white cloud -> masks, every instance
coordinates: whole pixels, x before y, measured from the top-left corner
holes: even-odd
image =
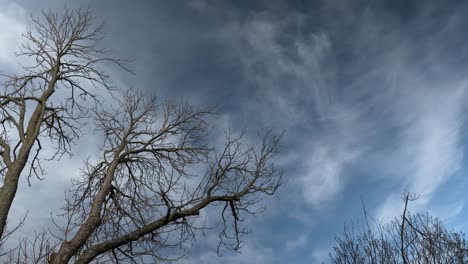
[[[295,32],[286,33],[283,28],[287,25],[299,26],[304,18],[302,14],[292,13],[282,19],[272,20],[266,12],[242,24],[233,24],[223,33],[225,41],[230,44],[240,60],[244,69],[245,81],[255,86],[257,95],[262,99],[254,107],[265,107],[273,111],[259,111],[268,119],[287,123],[296,122],[304,122],[304,117],[310,114],[309,107],[314,106],[316,111],[320,112],[331,104],[335,93],[333,83],[334,72],[332,60],[329,56],[332,49],[330,39],[326,32],[321,32],[306,34]],[[286,45],[277,39],[285,38]]]
[[[17,60],[13,52],[18,52],[18,48],[22,42],[21,34],[26,32],[26,22],[29,17],[26,13],[25,9],[16,3],[0,1],[2,8],[0,11],[0,25],[2,25],[0,28],[0,65],[4,66],[13,67],[17,67]]]
[[[342,177],[347,164],[351,162],[357,157],[357,153],[344,149],[333,150],[325,146],[318,146],[309,159],[307,174],[300,178],[299,182],[301,184],[306,202],[313,205],[317,208],[321,208],[327,205],[343,187],[344,183],[344,179]]]
[[[462,157],[461,130],[463,123],[462,109],[464,104],[464,81],[453,79],[448,66],[444,69],[443,61],[433,52],[414,57],[420,49],[403,30],[391,27],[392,17],[380,17],[371,9],[366,9],[358,14],[347,14],[348,22],[353,24],[355,32],[344,39],[349,42],[349,53],[354,53],[356,60],[349,64],[354,69],[344,69],[345,73],[352,72],[350,80],[346,80],[346,87],[337,87],[337,80],[343,75],[335,65],[335,33],[349,34],[333,27],[328,30],[319,29],[311,33],[302,33],[300,29],[305,17],[295,12],[275,20],[267,12],[261,13],[243,24],[235,24],[225,32],[226,38],[234,44],[243,65],[247,81],[255,84],[263,97],[253,105],[246,106],[254,113],[256,109],[263,108],[263,120],[274,120],[287,129],[297,124],[310,123],[315,126],[304,139],[303,149],[298,149],[298,158],[293,161],[295,166],[301,162],[305,168],[297,182],[307,203],[319,208],[334,200],[339,192],[345,188],[348,177],[357,177],[349,168],[356,165],[372,168],[370,177],[380,178],[397,188],[387,193],[382,193],[387,201],[380,211],[387,211],[393,204],[401,203],[400,196],[404,188],[422,195],[419,204],[426,204],[433,193],[459,169]],[[367,138],[372,134],[384,141],[380,147]],[[386,131],[383,126],[389,126],[396,131]],[[439,81],[434,82],[434,75],[440,75]],[[286,32],[285,28],[297,29]]]
[[[329,255],[331,246],[330,247],[326,247],[322,246],[324,247],[318,247],[313,249],[310,255],[313,261],[310,263],[322,263],[327,260],[329,259]]]
[[[302,234],[298,236],[287,240],[285,245],[287,250],[293,250],[297,249],[302,248],[305,246],[307,246],[308,242],[309,242],[308,237],[306,234]]]
[[[312,123],[323,128],[323,133],[304,135],[304,148],[297,150],[301,158],[292,160],[294,166],[303,163],[306,168],[305,172],[294,180],[299,184],[306,202],[318,208],[333,200],[338,191],[343,187],[344,169],[350,164],[363,152],[363,147],[357,144],[363,137],[362,133],[366,126],[362,121],[360,110],[337,100],[335,68],[331,41],[326,31],[319,31],[312,33],[288,32],[284,32],[285,25],[293,25],[299,29],[304,17],[295,12],[282,19],[272,21],[267,14],[260,15],[242,25],[235,25],[229,31],[228,39],[235,44],[244,67],[246,81],[255,84],[261,97],[260,101],[248,106],[251,112],[260,113],[265,121],[272,120],[280,127],[289,128],[299,124]],[[288,44],[280,43],[277,38],[286,38]]]
[[[414,179],[410,184],[409,190],[422,194],[425,193],[429,194],[436,190],[446,179],[452,175],[460,168],[462,155],[461,146],[461,128],[463,124],[462,113],[462,107],[465,100],[464,93],[464,87],[453,87],[448,93],[436,93],[426,100],[419,111],[417,120],[407,128],[405,139],[403,144],[407,146],[413,144],[413,149],[405,149],[409,147],[403,146],[404,150],[414,155],[412,160],[414,168]]]
[[[410,98],[402,98],[400,106],[394,113],[400,117],[402,129],[401,134],[401,139],[397,144],[397,148],[390,159],[396,160],[393,167],[387,168],[394,171],[394,175],[400,178],[402,189],[419,194],[420,198],[412,207],[416,209],[424,209],[430,201],[434,192],[460,169],[463,155],[462,146],[462,128],[464,123],[463,110],[463,105],[466,98],[464,92],[466,86],[447,83],[446,87],[437,87],[432,90],[426,88],[415,91]],[[378,209],[378,214],[381,219],[387,219],[399,215],[402,205],[401,194],[402,190],[398,190],[399,193],[390,194],[382,206]]]
[[[213,264],[221,262],[225,264],[250,263],[263,264],[268,264],[275,263],[276,258],[274,251],[270,248],[258,248],[251,246],[251,243],[242,248],[241,253],[230,252],[229,254],[226,254],[221,257],[218,256],[216,252],[212,251],[205,251],[198,256],[192,256],[181,260],[177,263],[183,264],[194,263]]]
[[[368,121],[363,119],[360,109],[346,107],[342,105],[327,109],[328,115],[322,112],[322,120],[326,123],[326,127],[321,135],[315,137],[306,144],[310,150],[302,160],[306,165],[306,169],[303,175],[299,179],[299,183],[302,188],[304,197],[306,201],[317,209],[323,208],[333,201],[336,196],[342,189],[347,181],[346,176],[351,176],[347,169],[362,158],[366,151],[365,137],[369,128]]]

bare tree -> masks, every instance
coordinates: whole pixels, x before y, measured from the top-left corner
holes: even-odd
[[[9,264],[33,264],[48,263],[48,259],[51,253],[53,252],[55,245],[51,240],[51,238],[48,232],[44,230],[38,233],[37,232],[29,238],[23,238],[18,242],[17,247],[2,254],[1,259],[2,263]]]
[[[48,138],[56,145],[56,157],[71,152],[70,145],[81,133],[82,120],[89,115],[82,101],[90,97],[96,103],[92,113],[97,130],[103,137],[102,153],[84,163],[80,177],[73,179],[72,189],[68,190],[62,216],[67,224],[56,224],[58,232],[40,233],[34,238],[21,240],[18,247],[5,254],[5,263],[60,263],[119,262],[125,260],[132,263],[165,260],[184,256],[199,229],[206,228],[200,212],[208,207],[219,212],[219,245],[238,251],[242,244],[242,236],[247,231],[242,222],[245,216],[259,213],[263,210],[258,201],[275,192],[282,182],[282,173],[275,168],[273,159],[278,150],[281,136],[268,131],[257,144],[243,144],[243,134],[237,135],[226,131],[224,146],[210,146],[208,135],[212,136],[208,123],[212,111],[170,101],[159,101],[132,90],[126,92],[110,106],[100,105],[95,93],[97,86],[111,89],[107,75],[98,70],[97,63],[109,61],[120,66],[122,61],[105,57],[105,50],[97,49],[97,42],[101,37],[101,26],[93,27],[93,16],[88,10],[67,11],[62,17],[50,12],[44,14],[45,20],[35,20],[37,35],[31,33],[25,34],[28,41],[21,54],[33,57],[37,64],[24,68],[27,74],[22,77],[8,77],[5,94],[0,97],[4,131],[0,143],[2,148],[4,181],[0,194],[0,212],[5,226],[7,214],[16,191],[19,177],[25,168],[29,165],[29,177],[41,175],[40,161],[41,140]],[[66,97],[51,99],[61,88]],[[178,255],[171,254],[173,248]]]
[[[82,102],[87,99],[96,99],[96,88],[112,89],[107,75],[97,68],[99,63],[108,62],[122,66],[122,61],[106,57],[106,50],[98,48],[97,44],[102,37],[102,25],[93,25],[94,16],[90,11],[86,10],[69,11],[67,8],[62,16],[52,12],[44,12],[41,18],[33,18],[35,29],[24,35],[26,42],[20,49],[18,56],[27,57],[31,63],[27,66],[22,66],[23,73],[12,75],[2,74],[3,86],[0,90],[0,123],[3,129],[0,133],[0,178],[1,182],[0,193],[0,238],[4,237],[8,214],[17,190],[20,177],[23,173],[28,174],[28,181],[31,176],[41,177],[42,173],[41,162],[42,158],[51,159],[70,152],[71,145],[80,134],[80,128],[88,110]],[[55,146],[56,151],[54,155],[41,158],[42,141],[51,141]]]
[[[404,207],[402,215],[399,219],[395,219],[386,226],[374,221],[375,225],[369,224],[369,219],[366,214],[363,222],[356,226],[346,226],[342,235],[335,238],[336,244],[334,248],[334,252],[330,254],[331,263],[338,264],[363,264],[372,263],[393,264],[406,263],[410,264],[423,263],[451,264],[468,262],[468,246],[466,242],[464,233],[446,229],[442,223],[437,219],[432,217],[427,214],[419,214],[413,215],[408,212],[408,203],[415,200],[417,197],[406,193],[403,198],[404,200]]]
[[[194,222],[201,210],[208,206],[220,206],[220,215],[222,226],[220,243],[238,250],[241,244],[241,235],[246,231],[239,226],[244,213],[253,214],[258,213],[257,202],[265,195],[272,195],[281,183],[281,174],[274,167],[271,159],[278,149],[279,137],[267,133],[259,146],[243,146],[240,135],[236,137],[228,133],[225,146],[218,154],[206,145],[207,124],[206,117],[209,111],[192,107],[186,104],[179,105],[172,102],[158,103],[155,99],[146,101],[141,95],[129,91],[119,109],[98,112],[96,124],[106,137],[100,161],[88,162],[84,167],[81,178],[75,182],[74,189],[69,193],[65,210],[69,224],[63,229],[64,237],[60,248],[51,255],[51,263],[68,263],[72,258],[75,263],[87,263],[100,257],[117,261],[124,259],[135,261],[140,258],[151,257],[157,260],[161,259],[161,249],[180,245],[195,235],[195,229],[205,227]],[[202,175],[194,174],[195,167],[206,166]]]

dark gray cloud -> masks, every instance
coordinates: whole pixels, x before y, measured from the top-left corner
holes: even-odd
[[[307,263],[325,258],[331,247],[334,233],[339,232],[344,222],[360,215],[361,195],[372,213],[381,220],[396,216],[400,205],[399,196],[404,188],[420,193],[423,197],[415,207],[420,210],[431,210],[437,215],[447,215],[447,209],[441,204],[452,204],[448,208],[455,212],[448,221],[456,225],[462,215],[466,199],[459,198],[467,182],[459,176],[465,171],[464,158],[467,69],[467,5],[463,3],[428,1],[424,3],[413,1],[213,1],[205,0],[181,1],[87,1],[69,2],[70,6],[89,6],[106,24],[107,37],[102,44],[119,56],[133,59],[134,76],[110,69],[117,85],[124,87],[136,87],[147,92],[220,108],[221,116],[215,123],[218,128],[230,127],[239,130],[246,128],[251,138],[257,132],[270,127],[287,130],[279,165],[285,169],[288,182],[280,192],[268,202],[269,209],[263,216],[251,220],[253,233],[246,239],[247,245],[243,255],[227,254],[226,263],[250,262],[255,263]],[[4,1],[5,11],[0,11],[0,22],[8,20],[11,26],[0,30],[0,65],[11,66],[16,61],[5,52],[14,48],[9,42],[29,23],[22,15],[47,7],[61,10],[62,1]],[[217,263],[212,236],[200,240],[189,263]],[[26,195],[17,202],[20,213],[33,207]],[[47,184],[37,183],[27,190],[43,195]],[[50,173],[46,181],[54,181],[54,173]],[[60,187],[64,182],[60,180],[53,184]],[[69,161],[72,168],[78,160]]]

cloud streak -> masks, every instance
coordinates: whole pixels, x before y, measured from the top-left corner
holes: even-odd
[[[330,4],[327,10],[346,17],[354,34],[345,33],[335,23],[304,33],[302,26],[307,22],[303,14],[292,12],[278,19],[273,13],[264,12],[240,24],[234,24],[226,31],[230,42],[238,47],[246,81],[255,85],[261,100],[246,103],[251,112],[263,112],[262,120],[274,120],[290,130],[302,140],[302,145],[293,145],[303,167],[301,175],[293,180],[300,186],[305,202],[318,209],[336,201],[337,195],[348,188],[348,183],[357,179],[375,178],[397,187],[382,198],[383,204],[377,211],[379,215],[396,215],[401,193],[404,189],[421,194],[420,205],[427,205],[433,194],[459,170],[463,154],[462,141],[463,115],[466,79],[460,77],[452,62],[442,56],[443,40],[459,22],[456,14],[444,25],[436,26],[436,32],[416,38],[413,32],[421,31],[434,9],[428,8],[421,10],[410,27],[399,27],[397,18],[389,13],[381,14],[377,7],[360,10],[340,9]],[[368,168],[364,175],[356,175],[353,167]],[[426,45],[427,52],[420,52],[421,45]],[[364,183],[358,192],[363,192],[367,187]],[[340,54],[348,54],[344,62]]]

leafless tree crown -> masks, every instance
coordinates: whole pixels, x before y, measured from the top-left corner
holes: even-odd
[[[172,102],[159,103],[155,100],[144,100],[141,95],[130,92],[125,95],[120,109],[100,112],[97,116],[96,124],[106,137],[100,161],[86,163],[81,178],[75,181],[74,189],[69,193],[65,212],[69,219],[68,224],[63,230],[64,240],[59,250],[51,256],[52,263],[67,263],[71,258],[77,263],[86,263],[98,257],[117,260],[151,257],[155,260],[162,260],[160,248],[175,248],[194,237],[196,229],[205,227],[194,222],[204,207],[221,205],[220,210],[222,227],[219,243],[238,249],[241,244],[241,235],[246,231],[240,227],[241,214],[255,214],[256,204],[265,195],[272,195],[281,183],[281,174],[273,167],[272,158],[278,149],[279,137],[267,133],[259,146],[243,146],[241,138],[228,134],[223,151],[216,153],[206,145],[207,124],[206,117],[211,112],[184,104],[176,104]],[[207,167],[202,174],[194,174],[194,168],[201,165]]]
[[[73,180],[72,189],[68,190],[62,216],[66,224],[55,221],[58,230],[36,234],[35,238],[21,240],[17,248],[3,254],[6,263],[94,263],[127,261],[133,263],[165,260],[175,257],[167,250],[178,249],[179,257],[184,256],[198,229],[205,227],[199,213],[207,207],[217,208],[220,226],[219,245],[238,250],[242,244],[242,236],[246,231],[241,222],[246,215],[259,213],[262,209],[258,202],[266,196],[274,194],[282,182],[282,173],[275,168],[273,160],[278,149],[281,136],[270,131],[260,138],[259,143],[250,145],[243,143],[243,136],[227,132],[224,145],[219,149],[210,146],[208,121],[212,111],[173,101],[161,101],[132,90],[125,92],[109,107],[100,104],[96,92],[97,87],[112,89],[108,76],[98,68],[101,63],[109,62],[122,66],[123,61],[106,57],[106,51],[98,48],[98,42],[102,37],[102,25],[94,26],[92,13],[87,10],[66,11],[62,16],[52,12],[43,12],[43,19],[34,19],[36,30],[25,35],[27,42],[22,48],[20,55],[31,57],[35,63],[31,66],[23,67],[25,74],[20,76],[6,76],[5,89],[0,98],[1,123],[4,128],[0,138],[3,185],[0,190],[0,229],[4,230],[7,215],[16,191],[19,177],[25,168],[29,168],[29,175],[41,176],[40,160],[41,141],[47,138],[56,144],[56,156],[71,152],[71,144],[80,136],[83,117],[93,116],[96,128],[104,139],[101,153],[85,162],[79,177]],[[97,103],[90,113],[83,103],[87,98]],[[55,93],[61,97],[53,99]]]
[[[44,12],[40,18],[33,18],[34,29],[24,34],[25,42],[17,55],[28,59],[25,65],[21,66],[21,73],[0,75],[3,83],[0,93],[0,124],[2,128],[0,135],[0,178],[1,182],[0,193],[0,238],[3,238],[8,214],[18,187],[18,181],[21,174],[27,173],[28,177],[35,176],[40,178],[43,173],[41,165],[41,159],[53,159],[71,151],[71,146],[81,133],[80,129],[88,111],[84,100],[91,99],[98,103],[96,92],[99,87],[112,89],[109,78],[100,68],[102,63],[109,62],[125,68],[122,60],[107,58],[106,50],[98,48],[98,42],[102,37],[102,25],[94,26],[94,15],[88,10],[66,10],[62,15],[50,11]],[[50,141],[55,147],[56,151],[53,155],[41,158],[42,141]]]
[[[427,214],[417,214],[413,215],[408,212],[408,203],[416,198],[414,195],[404,194],[404,209],[400,218],[394,220],[387,225],[383,225],[377,222],[375,226],[369,223],[369,219],[366,215],[364,223],[358,225],[346,226],[342,235],[337,237],[334,252],[330,254],[331,263],[338,264],[424,264],[428,263],[447,264],[462,264],[468,262],[468,246],[466,242],[464,233],[446,229],[442,223],[437,219],[432,217]]]

